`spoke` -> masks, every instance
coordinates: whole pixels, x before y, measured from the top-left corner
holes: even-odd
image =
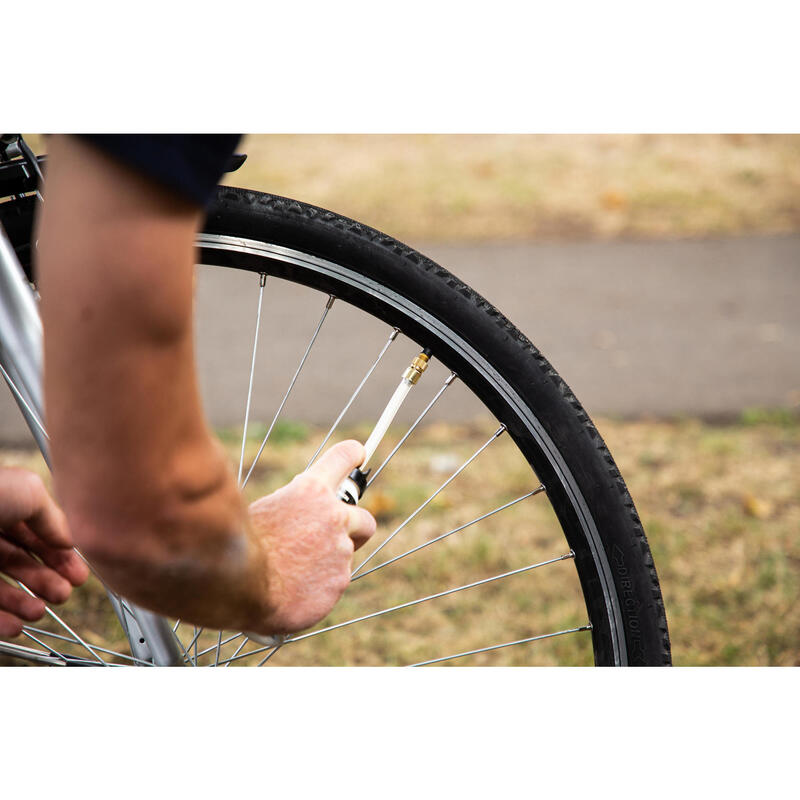
[[[416,663],[408,666],[416,667],[429,665],[459,658],[512,646],[582,631],[591,630],[591,624],[579,627],[527,638],[477,649]]]
[[[241,485],[246,442],[252,395],[258,340],[261,316],[264,288],[267,276],[262,272],[260,276],[257,314],[253,344],[251,366],[246,407],[245,416],[237,483]]]
[[[205,655],[214,651],[218,648],[216,644],[203,649],[198,652],[198,659]],[[221,641],[221,645],[223,647],[238,638],[244,634],[239,632]]]
[[[32,634],[27,628],[23,628],[22,634],[27,637],[42,647],[48,655],[54,656],[59,658],[63,658],[61,653],[43,642]]]
[[[308,470],[331,437],[342,419],[358,396],[361,390],[399,333],[399,329],[394,328],[388,339],[376,359],[363,378],[336,419],[325,437],[308,463],[306,470]]]
[[[108,665],[97,653],[92,647],[88,644],[54,612],[46,604],[45,609],[46,613],[59,624],[79,642],[97,661],[106,666]],[[15,581],[21,588],[32,597],[37,597],[29,588],[19,581]]]
[[[271,650],[267,657],[262,660],[257,666],[261,666],[279,650],[290,639],[284,639],[277,644],[271,644],[263,645],[245,653],[240,652],[248,640],[247,638],[237,649],[232,656],[224,660],[220,661],[220,665],[225,667],[229,666],[232,662]]]
[[[48,434],[39,418],[39,414],[32,409],[30,405],[22,394],[17,388],[13,381],[4,368],[0,363],[0,373],[7,383],[16,400],[22,404],[46,440],[50,440]]]
[[[300,641],[323,633],[344,627],[422,603],[506,578],[538,568],[569,559],[574,558],[574,552],[570,551],[570,553],[494,576],[411,601],[349,620],[288,639],[285,643]]]
[[[54,666],[66,666],[66,661],[63,657],[46,655],[37,650],[20,645],[5,641],[0,641],[0,653],[6,654],[16,658],[35,661]]]
[[[148,666],[152,666],[152,663],[139,658],[96,645],[92,645],[96,650],[113,656]],[[52,637],[62,641],[68,642],[77,645],[81,644],[77,640],[49,631],[30,626],[25,626],[23,630],[27,633],[34,632],[44,636]],[[44,643],[43,645],[46,649],[58,653]],[[60,654],[68,658],[69,656],[65,654]]]
[[[24,632],[37,633],[43,636],[47,636],[77,645],[81,644],[77,640],[57,633],[38,628],[38,627],[26,625],[22,627]],[[49,645],[44,645],[49,649]],[[95,648],[99,650],[101,648]]]
[[[430,496],[367,557],[353,572],[351,577],[355,577],[358,572],[405,527],[444,489],[474,460],[494,441],[506,430],[506,426],[502,424],[495,433],[471,456]]]
[[[219,664],[220,652],[222,644],[222,631],[220,631],[218,635],[218,639],[216,648],[214,664],[215,668]]]
[[[283,643],[275,646],[273,650],[269,653],[261,660],[257,666],[260,667],[262,666],[273,657],[278,650],[283,646]]]
[[[540,485],[538,488],[530,492],[492,510],[446,533],[425,542],[352,578],[351,582],[362,578],[395,562],[467,528],[524,500],[545,491],[544,486]]]
[[[192,641],[188,644],[187,650],[192,650],[194,647],[194,665],[197,666],[198,664],[198,653],[197,642],[199,637],[205,629],[201,627],[194,626],[194,635]]]
[[[247,643],[249,641],[249,637],[245,637],[242,642],[231,657],[221,663],[226,667],[230,666],[231,661],[235,660],[240,652]]]
[[[245,487],[255,467],[290,394],[308,357],[320,331],[328,313],[335,300],[334,295],[329,295],[325,308],[294,375],[277,411],[261,444],[254,460],[240,488]]]
[[[250,651],[236,655],[234,655],[227,659],[221,661],[220,664],[226,667],[230,665],[230,663],[246,658],[250,656],[262,653],[276,647],[273,645],[264,645]],[[285,641],[291,641],[290,639]]]
[[[175,640],[179,646],[182,650],[184,655],[184,662],[192,662],[192,658],[186,647],[185,648],[183,644],[175,629],[173,632],[173,636]]]
[[[182,643],[179,637],[175,633],[175,637],[179,643],[186,657],[185,660],[192,662],[193,666],[197,666],[197,640],[204,630],[204,628],[198,628],[197,626],[193,626],[193,637],[189,643],[185,646]],[[191,652],[194,645],[194,656]]]
[[[455,372],[451,372],[441,388],[398,443],[368,481],[367,488],[371,485],[392,458],[413,432],[422,420],[446,390],[457,377]]]

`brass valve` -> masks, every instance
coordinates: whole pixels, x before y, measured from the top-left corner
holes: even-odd
[[[429,356],[423,352],[416,356],[410,365],[403,374],[403,378],[412,384],[416,384],[422,374],[428,366]]]

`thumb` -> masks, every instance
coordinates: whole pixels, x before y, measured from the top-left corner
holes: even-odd
[[[308,474],[313,475],[325,485],[335,491],[343,480],[349,475],[351,471],[362,463],[365,455],[364,445],[355,440],[347,440],[336,445],[329,449],[316,461],[308,471]]]

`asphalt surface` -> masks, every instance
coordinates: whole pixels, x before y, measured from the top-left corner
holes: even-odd
[[[697,241],[455,245],[417,243],[418,249],[452,271],[496,305],[542,350],[591,414],[629,417],[687,415],[726,418],[747,408],[800,405],[800,234]],[[258,276],[225,270],[200,270],[197,299],[198,359],[207,411],[215,426],[240,425],[244,417],[258,290]],[[337,302],[330,312],[281,417],[327,424],[335,418],[387,339],[388,328]],[[250,420],[267,424],[277,408],[323,310],[324,298],[311,291],[272,279],[266,283]],[[401,336],[390,348],[345,418],[349,421],[375,419],[415,348]],[[475,417],[482,410],[464,387],[454,385],[436,407],[433,418],[459,420]],[[27,436],[11,399],[0,398],[0,442],[25,442]],[[439,364],[429,371],[402,415],[412,419],[447,375]]]

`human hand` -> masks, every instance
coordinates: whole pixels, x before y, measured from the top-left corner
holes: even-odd
[[[0,637],[13,637],[20,634],[25,623],[39,620],[45,614],[45,602],[62,603],[67,600],[73,587],[82,584],[88,577],[89,571],[86,565],[72,548],[72,540],[64,514],[48,493],[41,479],[34,473],[18,468],[0,468],[0,572],[25,584],[37,597],[33,597],[21,589],[0,579]]]
[[[364,458],[364,446],[353,440],[348,440],[331,448],[315,462],[309,470],[295,477],[289,484],[251,504],[249,508],[251,524],[266,560],[271,613],[257,632],[270,634],[295,632],[311,626],[327,615],[349,585],[353,552],[364,544],[375,532],[376,524],[371,514],[364,509],[344,503],[335,495],[339,484]]]

